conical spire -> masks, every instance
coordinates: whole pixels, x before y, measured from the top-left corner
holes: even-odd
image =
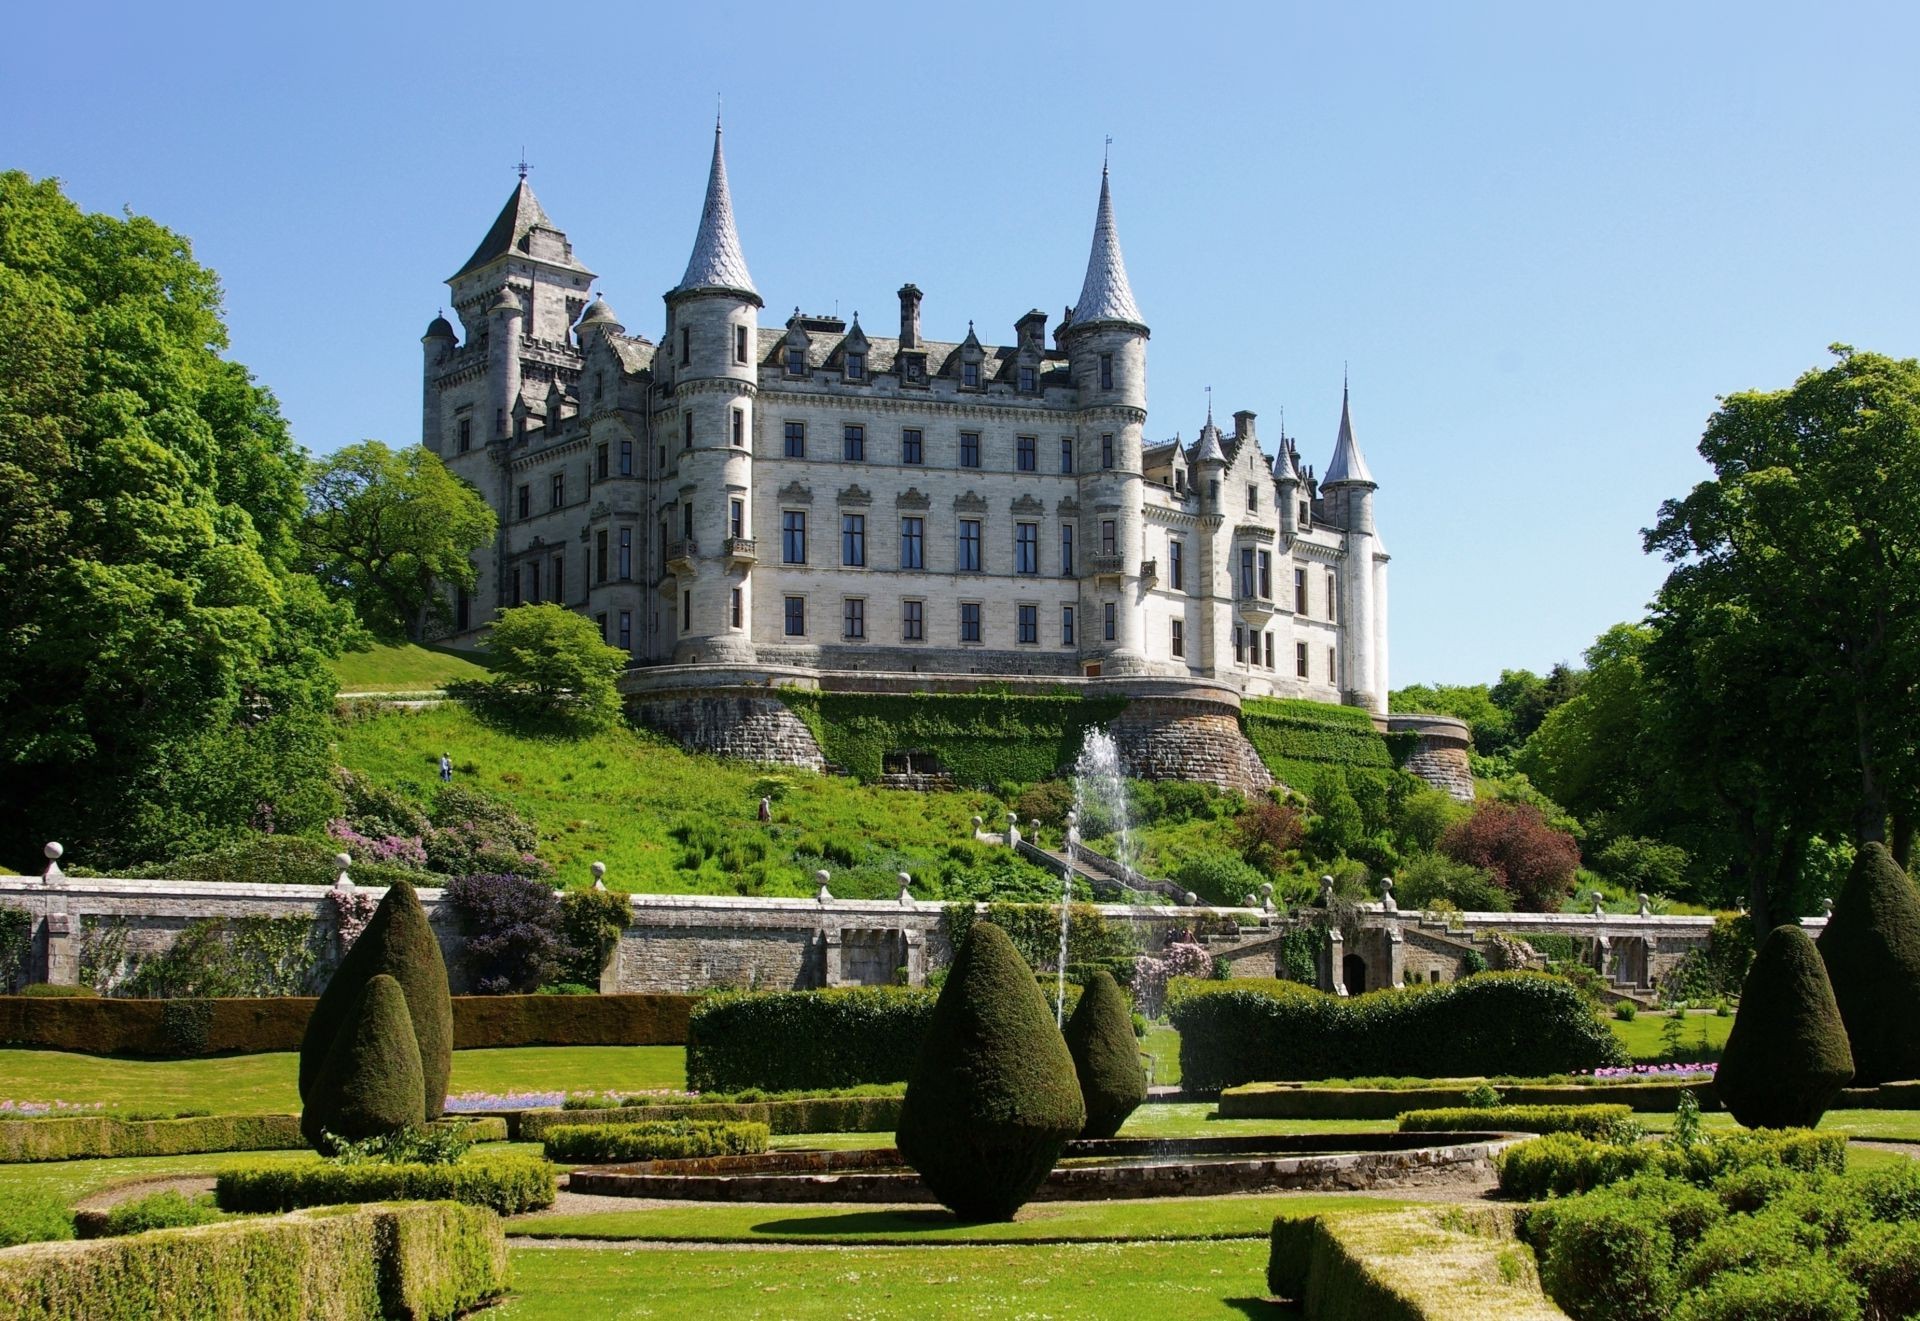
[[[1343,381],[1343,397],[1342,414],[1335,450],[1321,483],[1323,487],[1346,483],[1376,485],[1355,440],[1351,421],[1348,389]]]
[[[1108,173],[1104,165],[1090,258],[1080,296],[1073,309],[1071,325],[1077,327],[1100,322],[1116,322],[1145,327],[1130,288],[1115,224]]]
[[[1196,444],[1193,462],[1197,464],[1212,462],[1224,465],[1227,460],[1222,444],[1221,435],[1213,419],[1211,399],[1209,399],[1207,417]]]
[[[701,222],[685,274],[673,293],[713,290],[746,294],[758,305],[761,301],[748,270],[735,226],[723,152],[721,125],[716,121],[713,154]]]
[[[456,280],[498,259],[516,253],[529,254],[529,235],[536,227],[561,234],[547,216],[523,174],[484,238],[468,260],[452,278]],[[563,260],[553,263],[585,271],[571,256],[570,249]]]

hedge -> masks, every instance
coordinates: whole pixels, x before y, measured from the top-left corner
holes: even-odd
[[[212,1321],[244,1316],[251,1321],[359,1320],[386,1317],[445,1318],[464,1312],[506,1291],[509,1262],[500,1220],[482,1208],[440,1203],[306,1211],[271,1219],[238,1221],[90,1241],[34,1244],[0,1252],[0,1314],[23,1321]]]
[[[1387,771],[1398,765],[1412,749],[1415,740],[1396,739],[1394,745],[1374,728],[1370,715],[1362,709],[1300,700],[1248,698],[1242,701],[1242,722],[1247,738],[1270,771],[1284,784],[1309,793],[1316,792],[1323,773],[1330,768]]]
[[[1617,1103],[1573,1106],[1538,1106],[1506,1105],[1493,1107],[1410,1110],[1398,1116],[1398,1129],[1403,1132],[1517,1131],[1542,1134],[1568,1132],[1594,1138],[1609,1138],[1632,1130],[1632,1108]]]
[[[136,1121],[102,1116],[84,1116],[0,1121],[0,1162],[28,1162],[107,1157],[142,1157],[218,1152],[298,1149],[304,1146],[298,1115],[267,1114]]]
[[[689,1089],[700,1092],[764,1088],[770,1090],[809,1090],[906,1081],[935,1002],[935,993],[921,988],[858,987],[771,993],[728,992],[704,998],[694,1009],[688,1025],[686,1069]]]
[[[626,1124],[691,1120],[764,1124],[772,1134],[851,1132],[892,1132],[897,1124],[902,1097],[896,1095],[737,1103],[696,1103],[650,1106],[628,1106],[593,1109],[548,1109],[525,1111],[519,1117],[516,1137],[523,1141],[542,1140],[553,1128],[569,1125]]]
[[[506,1216],[550,1206],[556,1197],[555,1168],[544,1159],[511,1153],[471,1155],[451,1164],[341,1164],[319,1159],[257,1169],[231,1169],[218,1173],[215,1190],[216,1202],[222,1210],[240,1212],[288,1211],[302,1207],[393,1200],[449,1200],[490,1208]]]
[[[1374,1075],[1544,1075],[1625,1064],[1623,1047],[1569,983],[1542,973],[1488,973],[1450,983],[1346,999],[1283,981],[1244,988],[1239,980],[1181,986],[1170,998],[1169,1018],[1181,1034],[1180,1055],[1183,1085],[1190,1090],[1209,1091],[1244,1083]]]
[[[932,754],[959,785],[975,787],[1050,779],[1075,761],[1088,730],[1107,726],[1125,710],[1126,699],[998,694],[842,694],[783,689],[775,694],[809,728],[827,761],[866,782],[881,778],[887,753],[908,750]]]
[[[309,997],[156,1000],[106,997],[57,998],[0,995],[0,1044],[95,1054],[166,1058],[298,1050],[316,999]],[[700,997],[675,994],[453,996],[455,1049],[469,1049],[543,1045],[666,1045],[686,1042],[688,1014]]]
[[[1700,1140],[1685,1148],[1670,1142],[1613,1143],[1560,1132],[1520,1143],[1499,1153],[1495,1159],[1501,1193],[1528,1200],[1582,1192],[1647,1172],[1704,1184],[1726,1172],[1762,1165],[1805,1171],[1843,1172],[1846,1161],[1846,1136],[1803,1130],[1736,1132]]]
[[[1476,1210],[1424,1207],[1388,1212],[1363,1211],[1303,1218],[1283,1216],[1273,1221],[1267,1270],[1268,1293],[1299,1303],[1304,1314],[1326,1321],[1563,1321],[1566,1316],[1543,1293],[1531,1255],[1515,1242],[1513,1211],[1502,1209]]]
[[[1355,1088],[1259,1084],[1222,1091],[1216,1111],[1221,1118],[1301,1119],[1393,1119],[1407,1110],[1467,1108],[1476,1084],[1464,1081],[1413,1088]],[[1538,1084],[1495,1082],[1506,1104],[1517,1106],[1586,1106],[1599,1097],[1641,1113],[1673,1113],[1682,1094],[1691,1094],[1703,1110],[1719,1109],[1710,1079],[1694,1083]]]
[[[664,1122],[561,1124],[547,1129],[544,1139],[545,1155],[554,1160],[595,1163],[622,1161],[645,1161],[764,1153],[769,1148],[769,1127],[761,1123],[680,1119]]]

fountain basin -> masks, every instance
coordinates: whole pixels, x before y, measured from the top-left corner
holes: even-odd
[[[1525,1135],[1489,1132],[1324,1134],[1170,1139],[1128,1138],[1074,1141],[1033,1198],[1037,1201],[1100,1200],[1293,1191],[1356,1191],[1490,1178],[1494,1153]],[[856,1150],[789,1150],[758,1155],[658,1161],[580,1168],[569,1175],[569,1191],[588,1194],[702,1201],[931,1203],[936,1200],[893,1147]]]

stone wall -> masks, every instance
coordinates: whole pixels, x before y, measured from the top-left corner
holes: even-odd
[[[735,693],[687,694],[635,702],[633,709],[637,721],[672,738],[690,750],[752,762],[795,766],[816,771],[825,770],[825,759],[807,726],[777,697]]]
[[[1474,800],[1474,781],[1469,758],[1472,745],[1470,730],[1464,722],[1450,716],[1393,714],[1384,717],[1387,731],[1418,733],[1418,741],[1403,768],[1462,802]]]
[[[1147,779],[1177,779],[1204,782],[1252,796],[1266,793],[1274,779],[1240,728],[1236,713],[1215,703],[1164,698],[1145,698],[1132,701],[1110,728],[1133,773]]]

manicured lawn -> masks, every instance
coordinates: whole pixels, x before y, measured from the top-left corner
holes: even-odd
[[[1393,1120],[1303,1119],[1212,1119],[1213,1103],[1153,1103],[1137,1109],[1123,1127],[1119,1136],[1137,1138],[1252,1136],[1282,1134],[1328,1134],[1389,1132],[1396,1128]],[[776,1135],[770,1142],[775,1149],[853,1149],[892,1146],[894,1136],[889,1132],[862,1133]]]
[[[1848,1109],[1828,1111],[1818,1126],[1821,1131],[1842,1133],[1854,1138],[1872,1138],[1920,1143],[1920,1110]],[[1651,1131],[1665,1131],[1671,1127],[1674,1116],[1670,1113],[1635,1114],[1634,1118]],[[1701,1115],[1702,1124],[1710,1128],[1738,1128],[1730,1115],[1723,1112],[1710,1112]]]
[[[1197,1321],[1298,1315],[1264,1300],[1267,1245],[1262,1239],[1235,1241],[892,1249],[713,1251],[526,1248],[513,1252],[514,1297],[486,1315],[517,1321],[690,1317],[871,1318],[984,1317],[1124,1317],[1131,1321]]]
[[[1631,1023],[1608,1017],[1609,1026],[1635,1062],[1658,1062],[1666,1058],[1666,1050],[1660,1034],[1670,1015],[1643,1011]],[[1683,1062],[1719,1060],[1733,1022],[1732,1016],[1722,1018],[1708,1011],[1684,1015],[1684,1044],[1680,1057]]]
[[[201,1109],[225,1114],[297,1112],[297,1057],[290,1052],[179,1061],[140,1061],[49,1051],[0,1049],[0,1099],[39,1101],[54,1100],[148,1109]],[[532,1047],[454,1052],[451,1092],[505,1092],[543,1090],[590,1091],[636,1091],[685,1087],[684,1047],[654,1047]]]
[[[1154,1086],[1178,1086],[1181,1080],[1179,1056],[1180,1036],[1177,1030],[1164,1023],[1150,1024],[1145,1038],[1140,1041],[1140,1051],[1153,1059],[1150,1081]]]
[[[430,645],[405,644],[396,646],[376,645],[370,651],[349,653],[330,662],[344,696],[359,692],[402,692],[435,690],[454,680],[485,679],[489,674],[488,654]]]
[[[159,1157],[96,1159],[0,1164],[0,1200],[28,1191],[53,1191],[73,1202],[110,1186],[137,1180],[193,1176],[211,1176],[220,1170],[241,1166],[273,1166],[303,1160],[313,1153],[306,1150],[199,1154]]]

